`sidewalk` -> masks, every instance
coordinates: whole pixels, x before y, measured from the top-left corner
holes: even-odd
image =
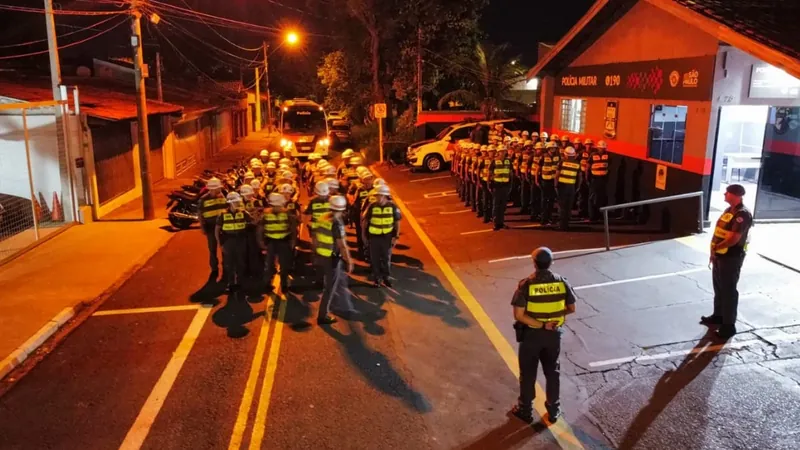
[[[0,304],[0,380],[23,361],[55,332],[85,306],[114,291],[142,266],[174,236],[165,217],[166,192],[192,180],[193,175],[207,167],[224,167],[256,153],[272,139],[266,133],[258,132],[223,151],[207,164],[194,170],[188,178],[165,181],[156,185],[155,193],[163,192],[156,200],[158,219],[151,221],[134,220],[142,217],[140,198],[124,206],[102,221],[72,227],[61,235],[41,245],[0,268],[0,290],[2,297]]]

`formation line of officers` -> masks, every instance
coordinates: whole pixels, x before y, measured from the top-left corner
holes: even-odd
[[[577,218],[581,220],[596,221],[600,218],[599,209],[608,205],[609,156],[606,141],[594,142],[590,139],[553,134],[523,131],[520,138],[505,134],[501,123],[490,135],[489,145],[480,145],[467,140],[456,143],[451,170],[457,181],[457,191],[465,206],[470,207],[486,223],[493,222],[495,230],[505,229],[504,218],[509,201],[520,208],[519,213],[544,226],[558,225],[560,230],[568,230],[573,211],[577,207]],[[558,204],[558,223],[555,222],[554,208]]]
[[[209,252],[210,280],[216,280],[219,275],[218,247],[222,249],[223,279],[231,291],[238,290],[246,278],[254,279],[266,291],[272,290],[271,281],[278,273],[282,293],[290,289],[290,275],[294,269],[301,223],[307,223],[311,243],[312,261],[315,268],[315,286],[323,290],[317,321],[319,325],[337,322],[334,314],[352,321],[360,315],[353,307],[348,289],[347,274],[353,271],[354,261],[346,242],[346,226],[355,228],[357,240],[357,256],[370,263],[374,287],[392,286],[390,278],[391,254],[399,236],[400,211],[392,200],[390,190],[383,179],[376,177],[364,164],[364,156],[349,149],[342,153],[342,163],[335,167],[319,154],[312,154],[304,164],[290,155],[262,150],[259,156],[251,159],[242,180],[210,179],[199,200],[201,228],[207,239]],[[307,205],[301,205],[299,199],[300,185],[306,186],[310,198]]]

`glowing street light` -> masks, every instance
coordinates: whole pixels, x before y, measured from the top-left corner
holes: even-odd
[[[299,41],[299,35],[295,32],[289,32],[286,36],[285,38],[286,42],[290,45],[294,45],[298,43]]]

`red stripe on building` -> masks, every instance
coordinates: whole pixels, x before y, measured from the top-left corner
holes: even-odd
[[[777,140],[773,140],[768,137],[765,141],[765,146],[764,150],[766,151],[784,154],[792,156],[800,156],[800,143],[796,142],[783,141]]]
[[[683,164],[675,164],[655,159],[649,158],[647,146],[638,144],[634,144],[618,140],[610,140],[604,137],[583,134],[579,135],[575,133],[564,130],[554,129],[553,131],[545,130],[551,135],[554,133],[560,136],[567,135],[572,139],[577,136],[583,140],[588,139],[593,139],[595,146],[600,140],[604,140],[608,145],[608,151],[612,153],[671,167],[702,175],[710,175],[712,171],[712,160],[708,158],[701,158],[691,155],[683,154]]]

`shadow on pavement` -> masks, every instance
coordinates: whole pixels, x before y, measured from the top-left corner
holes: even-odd
[[[195,292],[190,295],[189,298],[190,302],[210,304],[216,305],[218,302],[218,298],[224,294],[226,287],[225,282],[210,279]]]
[[[456,299],[444,286],[438,278],[422,270],[412,267],[393,265],[392,269],[393,277],[397,280],[391,289],[385,288],[386,300],[391,300],[398,305],[415,312],[430,316],[438,316],[448,325],[458,328],[465,328],[469,326],[469,322],[460,316],[461,312],[456,303]],[[400,255],[392,255],[394,259]]]
[[[329,325],[321,328],[342,345],[351,364],[360,371],[361,375],[377,390],[383,393],[399,398],[405,402],[408,407],[418,412],[425,413],[432,411],[432,407],[422,394],[414,390],[393,367],[391,363],[385,355],[378,351],[368,348],[358,327],[349,322],[345,325],[350,334],[344,334]]]
[[[705,347],[716,344],[713,333],[710,328],[676,369],[667,371],[659,380],[655,387],[649,402],[639,412],[628,428],[618,448],[622,450],[636,448],[638,443],[658,417],[669,405],[672,400],[699,375],[712,361],[719,352],[719,348],[702,351]],[[687,398],[694,406],[689,408],[693,416],[703,418],[708,407],[708,392],[713,384],[713,380],[707,380],[695,387],[706,391],[697,393],[695,388]],[[702,442],[703,429],[704,421],[695,421],[692,433],[696,435],[695,442]],[[687,404],[680,407],[687,410]]]
[[[521,444],[548,428],[541,421],[531,425],[526,424],[515,418],[511,417],[506,422],[494,429],[488,431],[470,443],[464,445],[458,448],[464,450],[482,450],[486,449],[501,450],[518,448]]]
[[[245,298],[244,293],[237,292],[229,294],[225,305],[214,312],[212,316],[213,323],[219,327],[226,328],[228,337],[235,338],[242,338],[248,335],[250,331],[245,325],[260,317],[264,316],[265,312],[254,313],[252,308]]]

